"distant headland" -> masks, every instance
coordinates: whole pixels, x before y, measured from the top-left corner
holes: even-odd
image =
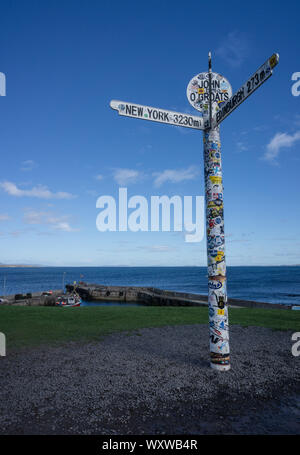
[[[35,265],[17,264],[0,264],[0,268],[36,268],[43,267],[39,265]]]

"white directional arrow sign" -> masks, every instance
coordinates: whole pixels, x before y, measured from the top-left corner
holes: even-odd
[[[204,122],[202,117],[192,115],[153,107],[136,104],[131,103],[123,101],[112,100],[110,103],[110,107],[118,111],[119,115],[125,116],[158,122],[162,123],[167,124],[200,130],[204,130]]]
[[[235,109],[249,96],[268,79],[272,74],[272,69],[278,64],[279,60],[279,55],[275,53],[249,78],[246,82],[220,109],[214,116],[212,120],[211,128],[214,128],[218,125]]]

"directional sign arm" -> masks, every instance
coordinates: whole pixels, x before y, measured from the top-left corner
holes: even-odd
[[[220,109],[215,115],[212,120],[211,128],[214,128],[218,125],[234,110],[270,77],[271,77],[273,68],[278,64],[279,60],[279,54],[275,53],[262,65],[259,68],[240,88]]]
[[[191,115],[186,113],[181,113],[148,106],[139,105],[123,101],[113,100],[110,103],[110,107],[118,111],[119,115],[146,120],[179,126],[201,130],[204,130],[204,125],[203,118],[198,116]]]

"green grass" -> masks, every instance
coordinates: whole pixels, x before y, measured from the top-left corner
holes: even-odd
[[[0,311],[0,331],[6,335],[8,349],[49,344],[53,345],[71,340],[89,341],[98,340],[104,335],[115,332],[135,330],[146,327],[156,327],[168,325],[176,325],[201,323],[208,323],[208,310],[204,307],[108,307],[55,308],[49,307],[21,307],[1,306]],[[287,330],[300,331],[300,312],[286,310],[234,308],[229,308],[229,314],[230,324],[239,324],[245,326],[262,326],[280,330]]]

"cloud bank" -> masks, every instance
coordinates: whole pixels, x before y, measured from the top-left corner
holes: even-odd
[[[49,190],[46,186],[42,185],[38,185],[29,190],[20,189],[14,182],[5,181],[0,183],[0,187],[2,187],[5,192],[12,196],[19,197],[34,197],[44,199],[72,199],[76,196],[66,192],[53,192]]]

